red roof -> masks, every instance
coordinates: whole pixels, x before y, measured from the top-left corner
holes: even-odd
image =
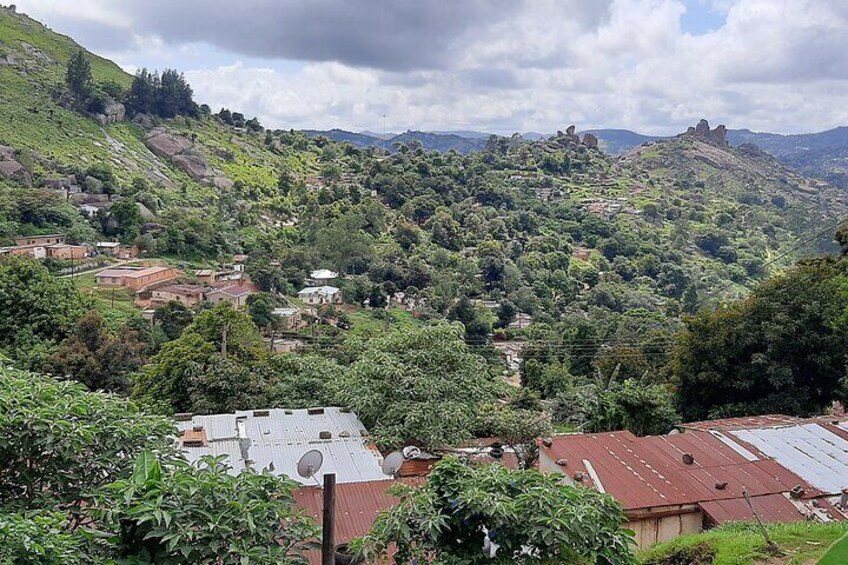
[[[397,502],[397,498],[388,494],[386,490],[397,482],[391,480],[336,484],[335,523],[335,544],[345,543],[370,531],[373,522],[380,513],[393,507]],[[320,525],[322,521],[323,497],[323,490],[316,486],[297,489],[294,493],[295,505],[304,511]],[[308,552],[310,563],[320,564],[320,552]],[[406,479],[403,483],[412,486],[418,486],[424,483],[422,479]]]
[[[802,419],[792,416],[777,414],[769,414],[771,415],[749,416],[710,420],[683,424],[684,429],[705,431],[710,430],[719,430],[742,429],[773,427],[788,425],[798,423]]]
[[[786,492],[800,484],[808,497],[819,496],[820,492],[773,460],[759,457],[753,452],[746,457],[709,432],[690,431],[679,434],[638,438],[629,432],[567,435],[554,438],[551,447],[542,446],[543,451],[553,461],[566,460],[562,472],[572,477],[579,471],[586,477],[592,477],[587,461],[600,481],[599,485],[589,478],[585,478],[581,483],[611,494],[629,511],[667,506],[694,504],[742,497],[743,487],[753,496]],[[690,464],[684,463],[684,454],[692,455],[694,461]]]
[[[752,497],[752,506],[761,520],[766,523],[781,522],[789,523],[806,520],[805,515],[787,498],[782,494],[770,494],[768,495]],[[754,517],[744,497],[734,499],[703,502],[700,506],[709,519],[716,524],[737,521],[753,521]]]

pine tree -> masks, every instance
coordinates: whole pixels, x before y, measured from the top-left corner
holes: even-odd
[[[92,83],[92,79],[91,64],[84,51],[80,49],[71,57],[67,65],[66,74],[66,83],[69,89],[78,102],[85,102],[91,93]]]

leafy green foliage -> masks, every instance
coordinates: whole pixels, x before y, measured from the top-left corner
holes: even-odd
[[[845,349],[848,344],[844,314],[848,305],[848,284],[844,261],[813,260],[804,262],[784,275],[771,279],[759,286],[749,298],[713,312],[703,312],[687,321],[687,330],[681,337],[672,367],[677,384],[679,406],[685,417],[691,419],[765,413],[784,413],[800,415],[818,412],[832,401],[844,398]]]
[[[84,103],[91,94],[92,84],[92,79],[91,64],[84,50],[80,49],[69,59],[66,69],[66,83],[70,91],[79,101]]]
[[[101,315],[95,311],[90,311],[78,321],[71,336],[63,342],[47,360],[46,365],[47,371],[61,378],[73,378],[83,383],[91,390],[105,390],[111,392],[128,393],[130,385],[128,375],[140,368],[145,360],[144,353],[148,345],[137,330],[125,325],[114,334],[108,330]]]
[[[35,260],[27,257],[10,257],[0,259],[0,343],[0,350],[5,350],[10,356],[26,365],[38,367],[53,344],[69,335],[75,323],[90,307],[90,301],[78,292],[71,281],[54,277],[47,268]]]
[[[121,558],[166,565],[188,563],[219,565],[307,563],[302,554],[305,541],[318,535],[313,521],[293,509],[292,491],[297,483],[271,475],[245,472],[233,477],[221,458],[205,457],[199,469],[181,460],[160,461],[151,451],[144,451],[135,460],[132,476],[110,484],[88,512],[98,521],[99,527],[93,532]]]
[[[435,466],[425,485],[417,488],[403,487],[396,489],[401,498],[399,505],[377,517],[371,532],[356,542],[355,547],[370,563],[387,554],[392,544],[396,549],[394,559],[401,564],[415,560],[445,563],[535,563],[550,562],[588,565],[598,563],[620,565],[636,563],[630,551],[631,534],[620,527],[626,518],[617,503],[608,496],[586,489],[562,485],[555,477],[543,475],[535,471],[510,471],[499,465],[468,466],[449,457]],[[484,552],[484,545],[490,542],[498,546],[493,558]]]
[[[95,489],[128,473],[136,454],[148,446],[166,451],[166,437],[174,432],[172,424],[165,419],[142,414],[134,404],[110,395],[87,392],[83,385],[72,382],[60,382],[44,376],[0,366],[0,461],[0,508],[28,509],[57,507],[76,503],[90,495]]]
[[[471,353],[462,340],[462,327],[458,325],[440,325],[417,330],[403,330],[385,337],[372,340],[338,383],[339,399],[358,414],[379,445],[389,448],[411,441],[427,446],[453,445],[470,438],[482,405],[494,401],[498,395],[498,388],[483,358]]]
[[[0,565],[81,565],[86,562],[86,557],[83,539],[67,531],[67,518],[59,513],[44,513],[29,515],[0,513]]]

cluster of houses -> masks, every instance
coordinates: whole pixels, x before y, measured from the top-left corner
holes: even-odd
[[[566,483],[609,494],[622,505],[639,548],[682,535],[696,533],[727,522],[760,520],[766,523],[810,521],[824,523],[848,520],[848,417],[799,418],[778,415],[706,421],[684,424],[667,435],[639,437],[624,431],[590,434],[574,433],[539,439],[538,471],[560,475]],[[189,460],[196,463],[203,455],[226,455],[233,475],[248,469],[287,476],[303,485],[295,494],[296,504],[320,522],[322,494],[319,484],[323,473],[337,474],[335,541],[343,544],[368,532],[377,515],[399,502],[385,491],[396,481],[422,485],[432,465],[448,452],[481,463],[518,467],[516,455],[494,437],[429,453],[413,446],[402,449],[402,462],[387,475],[382,455],[369,439],[368,432],[354,413],[336,407],[299,410],[271,409],[205,416],[177,414],[181,446]],[[295,467],[306,451],[320,450],[324,463],[313,478],[300,477]],[[309,555],[311,563],[320,563],[318,554]]]
[[[66,243],[66,236],[62,234],[47,234],[32,236],[20,236],[14,238],[15,246],[0,247],[0,256],[28,256],[38,259],[46,259],[78,261],[100,255],[124,259],[129,259],[138,255],[138,249],[133,246],[124,246],[117,242],[99,242],[92,246],[84,245],[73,245]]]
[[[118,266],[100,271],[95,276],[97,286],[104,288],[124,288],[136,293],[136,303],[144,309],[143,315],[151,320],[156,309],[174,300],[189,309],[205,301],[214,305],[227,303],[238,309],[246,307],[249,296],[258,292],[258,288],[247,278],[242,263],[237,263],[227,270],[203,269],[196,270],[190,282],[185,282],[184,274],[179,270],[168,265]],[[342,292],[327,283],[320,286],[309,286],[299,292],[298,297],[307,307],[342,304]],[[297,331],[303,324],[302,309],[292,304],[274,309],[274,313],[280,320],[280,330],[285,331]],[[326,283],[338,277],[337,273],[325,269],[311,272],[310,283]],[[273,344],[274,351],[289,351],[301,344],[292,344],[283,340]]]

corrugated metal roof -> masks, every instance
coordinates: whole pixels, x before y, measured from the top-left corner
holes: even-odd
[[[817,422],[797,425],[769,428],[728,431],[733,436],[751,445],[767,456],[773,458],[783,466],[801,477],[807,482],[829,494],[836,494],[848,486],[848,441]]]
[[[753,495],[760,495],[786,492],[798,484],[805,484],[799,477],[775,462],[767,459],[750,460],[708,432],[692,431],[680,434],[638,438],[628,432],[560,436],[554,439],[550,447],[543,447],[547,456],[554,461],[565,459],[567,463],[561,470],[572,478],[577,471],[588,477],[589,471],[583,460],[590,463],[605,491],[614,496],[627,511],[664,506],[689,504],[740,497],[744,487]],[[683,454],[690,454],[695,461],[691,464],[685,464]],[[813,488],[806,484],[809,495],[820,494]],[[591,479],[584,479],[583,484],[594,486]]]
[[[794,522],[806,520],[806,516],[783,494],[770,494],[762,496],[752,496],[752,506],[761,520],[767,523],[772,522]],[[699,505],[705,513],[715,524],[737,521],[751,521],[755,519],[744,497],[734,499],[703,502]]]
[[[396,481],[378,481],[336,485],[335,517],[335,544],[346,543],[369,532],[373,523],[380,513],[393,507],[397,502],[397,498],[385,492]],[[322,521],[323,497],[323,489],[316,487],[305,487],[294,491],[295,505],[311,517],[320,525]],[[416,487],[424,483],[423,479],[405,479],[400,482]],[[320,552],[309,552],[310,563],[320,564]]]
[[[269,410],[241,411],[231,414],[195,416],[189,421],[176,422],[179,430],[189,430],[196,426],[204,426],[209,446],[202,448],[183,447],[190,461],[194,461],[203,455],[214,452],[218,446],[230,456],[230,464],[234,466],[234,473],[246,468],[245,455],[256,471],[267,469],[278,475],[285,475],[302,484],[314,484],[314,480],[303,479],[296,472],[297,462],[304,453],[313,449],[322,452],[324,460],[318,479],[324,473],[336,473],[338,483],[386,480],[390,479],[381,471],[382,456],[367,440],[367,433],[355,414],[333,407],[327,408],[294,410],[273,409]]]
[[[681,428],[692,430],[719,430],[742,429],[770,427],[787,425],[797,423],[803,420],[797,417],[779,414],[769,414],[771,415],[748,416],[702,421],[683,424]]]

